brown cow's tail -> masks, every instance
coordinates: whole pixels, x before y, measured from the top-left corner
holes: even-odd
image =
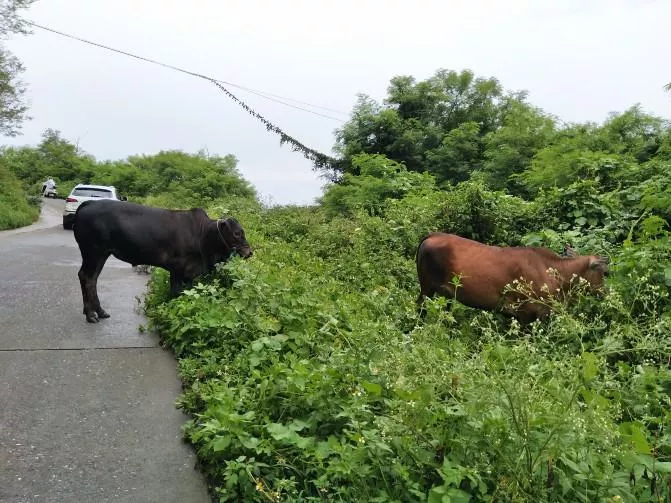
[[[418,273],[419,275],[420,267],[420,260],[421,258],[420,251],[425,240],[431,236],[431,234],[429,234],[422,238],[422,239],[418,245],[416,251],[415,256],[415,260],[417,268]]]
[[[416,301],[418,310],[419,316],[423,318],[426,313],[425,309],[423,307],[423,303],[424,299],[427,295],[425,281],[426,283],[426,278],[423,279],[422,270],[423,260],[423,254],[421,253],[422,247],[426,239],[430,237],[433,234],[428,234],[421,240],[416,250],[415,257],[416,266],[420,290],[419,296]]]

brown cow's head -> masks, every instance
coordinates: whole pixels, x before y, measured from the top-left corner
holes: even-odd
[[[224,243],[229,249],[230,252],[236,251],[242,258],[247,258],[251,257],[253,253],[250,246],[245,237],[244,231],[238,221],[233,218],[226,218],[217,221],[217,226],[220,236]]]
[[[609,272],[608,261],[608,257],[598,256],[589,256],[588,261],[587,268],[582,275],[589,283],[593,292],[599,293],[603,290],[604,278],[608,276]]]
[[[587,262],[586,267],[579,275],[585,279],[590,285],[592,292],[597,293],[602,292],[603,288],[604,278],[609,275],[608,258],[604,256],[587,256]],[[564,253],[567,258],[576,258],[580,256],[575,250],[568,245],[565,244]]]

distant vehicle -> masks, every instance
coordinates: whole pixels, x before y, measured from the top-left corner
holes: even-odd
[[[50,197],[54,198],[57,196],[56,183],[51,177],[42,185],[42,197]]]
[[[119,197],[115,186],[110,186],[83,184],[79,184],[74,187],[69,195],[66,199],[63,217],[63,229],[70,230],[73,228],[75,213],[80,205],[85,201],[91,200],[106,199],[118,201],[125,201],[128,199],[124,196]]]

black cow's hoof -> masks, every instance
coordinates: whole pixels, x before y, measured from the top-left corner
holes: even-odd
[[[110,317],[109,313],[108,313],[102,309],[96,311],[99,319],[103,319],[108,318]]]
[[[99,318],[97,313],[95,312],[90,313],[86,314],[86,321],[90,323],[97,323],[99,322]]]

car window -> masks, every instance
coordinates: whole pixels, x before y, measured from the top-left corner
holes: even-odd
[[[87,197],[108,198],[112,198],[113,196],[112,192],[107,189],[96,188],[86,187],[80,188],[75,188],[71,195],[74,196]]]

